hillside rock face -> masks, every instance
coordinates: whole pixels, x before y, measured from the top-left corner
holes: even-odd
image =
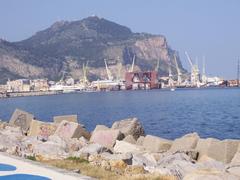
[[[89,67],[90,78],[94,79],[101,78],[105,78],[106,74],[104,70],[104,60],[106,58],[111,70],[115,70],[119,62],[123,63],[124,69],[127,69],[132,62],[134,54],[136,58],[136,69],[143,70],[151,70],[155,68],[158,60],[160,60],[160,64],[159,71],[160,75],[164,75],[168,74],[168,64],[170,63],[175,66],[173,54],[178,52],[173,50],[168,46],[166,38],[161,35],[154,35],[142,33],[134,33],[128,28],[102,18],[92,16],[79,21],[62,21],[54,23],[51,27],[37,33],[28,39],[18,42],[8,42],[0,39],[0,72],[3,72],[0,77],[1,81],[11,78],[17,78],[21,77],[30,78],[46,77],[50,79],[56,80],[61,76],[63,71],[77,79],[81,76],[83,63],[88,63]],[[182,66],[177,54],[177,60],[181,69]],[[121,70],[123,74],[127,70]],[[176,72],[174,68],[172,72]]]

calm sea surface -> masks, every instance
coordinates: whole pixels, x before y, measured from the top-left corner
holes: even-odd
[[[172,139],[183,135],[190,132],[198,132],[201,137],[215,137],[220,139],[231,138],[240,138],[240,89],[185,89],[181,90],[177,90],[173,92],[160,90],[144,91],[99,92],[95,93],[61,94],[63,95],[24,97],[5,99],[0,99],[0,119],[5,120],[9,119],[16,107],[32,113],[39,119],[45,121],[52,121],[52,117],[56,115],[77,114],[80,122],[84,124],[88,130],[93,130],[97,124],[102,124],[110,126],[114,121],[130,117],[138,117],[144,126],[146,133]]]

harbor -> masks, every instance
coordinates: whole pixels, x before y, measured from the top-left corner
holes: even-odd
[[[193,64],[193,61],[187,52],[185,52],[186,56],[191,68],[190,73],[186,72],[181,72],[175,54],[174,57],[174,66],[170,63],[168,64],[169,76],[160,76],[158,72],[159,68],[159,59],[154,70],[144,71],[137,70],[135,67],[135,56],[133,56],[131,67],[123,70],[123,66],[120,62],[117,68],[117,73],[115,77],[110,69],[106,59],[104,59],[106,79],[101,79],[90,81],[88,77],[89,70],[88,63],[82,65],[82,76],[78,79],[80,80],[74,79],[70,76],[66,76],[64,72],[61,78],[58,82],[51,81],[47,79],[26,79],[8,80],[6,84],[0,86],[0,98],[9,97],[31,96],[52,95],[65,93],[88,92],[111,91],[134,90],[168,89],[173,91],[179,88],[199,88],[222,87],[239,87],[239,62],[237,68],[238,76],[236,80],[228,80],[215,76],[211,77],[206,74],[206,67],[205,57],[203,57],[203,62],[202,73],[200,73],[198,63]],[[174,70],[175,74],[172,74]]]

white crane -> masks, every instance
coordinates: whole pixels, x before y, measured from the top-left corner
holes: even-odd
[[[109,70],[106,59],[104,59],[105,65],[106,70],[107,74],[109,80],[113,80],[113,77],[110,70]]]
[[[88,83],[87,72],[88,74],[88,62],[87,60],[86,66],[84,63],[82,68],[83,74],[83,81],[84,83]]]
[[[193,65],[193,64],[191,59],[187,52],[188,51],[185,51],[185,55],[186,55],[189,62],[191,66],[192,69]]]
[[[176,66],[178,76],[177,81],[177,85],[180,86],[182,82],[182,79],[181,75],[182,77],[181,69],[180,71],[177,61],[176,56],[174,53],[174,58]]]
[[[203,62],[202,75],[202,82],[205,86],[207,83],[207,79],[205,65],[205,56],[203,56]]]
[[[135,56],[134,54],[132,64],[131,68],[129,72],[133,72],[134,70],[135,60]]]
[[[158,59],[157,62],[157,64],[155,68],[155,71],[158,72],[160,61],[160,59]]]
[[[191,66],[191,86],[195,87],[199,87],[200,86],[199,75],[199,70],[197,65],[195,63],[195,65],[193,64],[191,59],[187,52],[185,50],[185,53],[189,62]]]
[[[169,66],[169,75],[168,86],[171,88],[173,88],[174,84],[173,76],[172,73],[170,63]]]

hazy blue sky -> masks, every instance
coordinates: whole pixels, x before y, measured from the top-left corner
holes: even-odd
[[[198,56],[200,66],[202,64],[201,59],[204,54],[206,58],[206,70],[208,74],[221,76],[227,78],[236,78],[236,69],[237,59],[240,55],[240,0],[138,0],[60,0],[0,0],[0,37],[10,41],[17,41],[29,37],[38,31],[47,28],[56,21],[63,20],[78,20],[94,14],[129,27],[135,32],[145,32],[165,35],[171,47],[179,51],[182,62],[185,68],[189,69],[189,65],[184,54],[186,49],[194,60]]]

